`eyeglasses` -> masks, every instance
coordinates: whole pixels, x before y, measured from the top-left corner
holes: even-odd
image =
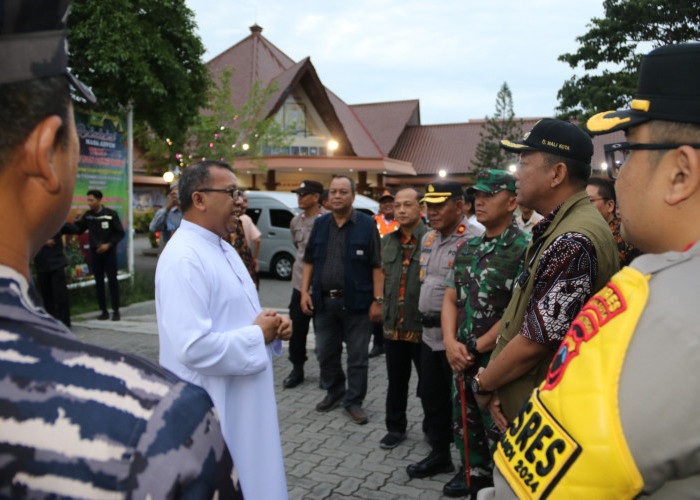
[[[640,150],[672,150],[685,145],[695,148],[700,148],[700,144],[674,143],[648,143],[622,142],[620,143],[608,144],[604,145],[605,154],[608,174],[611,179],[615,180],[619,174],[620,170],[627,162],[631,151]]]
[[[244,192],[243,190],[236,188],[203,188],[196,191],[203,192],[223,192],[228,193],[231,197],[234,202],[243,196]]]

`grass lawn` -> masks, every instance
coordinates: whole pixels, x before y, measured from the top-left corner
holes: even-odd
[[[136,273],[132,278],[119,281],[120,301],[120,306],[123,307],[135,303],[154,300],[154,275],[151,273]],[[99,311],[94,285],[69,290],[69,296],[71,313],[71,317],[95,311]],[[109,287],[105,283],[108,309],[112,310],[109,295]]]

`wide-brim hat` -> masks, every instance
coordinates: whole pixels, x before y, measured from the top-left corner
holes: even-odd
[[[66,36],[65,18],[72,0],[43,0],[32,2],[13,0],[0,1],[0,56],[0,84],[19,83],[47,77],[65,75],[72,86],[90,103],[96,103],[96,97],[89,88],[72,74],[67,67]]]
[[[644,57],[640,68],[637,89],[629,109],[603,112],[595,115],[589,119],[586,126],[592,134],[604,134],[627,129],[655,119],[676,122],[700,124],[700,43],[694,42],[664,46],[652,51]]]
[[[520,141],[500,140],[500,147],[510,152],[519,153],[530,151],[539,151],[577,160],[589,164],[593,154],[593,144],[589,135],[573,123],[556,119],[546,118],[538,121],[528,133]]]

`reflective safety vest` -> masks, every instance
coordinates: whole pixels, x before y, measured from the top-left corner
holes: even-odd
[[[374,216],[375,221],[377,222],[377,228],[381,237],[389,233],[396,231],[400,226],[396,219],[392,219],[391,221],[387,221],[382,213]]]
[[[618,405],[619,380],[626,352],[649,295],[649,277],[627,266],[611,278],[610,282],[588,301],[572,324],[551,364],[545,380],[532,394],[498,444],[494,458],[497,466],[519,498],[604,499],[634,498],[641,491],[643,482],[623,434]]]

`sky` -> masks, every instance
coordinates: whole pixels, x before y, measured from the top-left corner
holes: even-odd
[[[559,55],[577,50],[576,37],[585,34],[591,18],[605,15],[601,0],[445,0],[434,2],[422,0],[295,0],[185,0],[188,7],[194,11],[199,34],[206,49],[204,60],[208,61],[249,35],[249,27],[256,23],[263,28],[262,35],[296,62],[309,56],[323,84],[348,104],[419,99],[422,124],[459,123],[494,115],[497,93],[504,81],[511,88],[516,117],[554,116],[558,92],[565,80],[582,73],[557,60]]]

